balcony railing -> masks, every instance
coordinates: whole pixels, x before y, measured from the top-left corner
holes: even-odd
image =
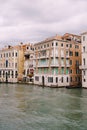
[[[70,67],[70,64],[66,64],[66,67]]]
[[[38,64],[37,67],[48,67],[50,65],[46,64]]]
[[[65,56],[67,57],[65,58],[69,58],[69,54]]]
[[[63,54],[61,54],[61,57],[65,57],[65,55]]]
[[[64,67],[66,65],[63,63],[61,63],[61,67]]]
[[[87,65],[81,65],[80,64],[79,69],[86,70],[87,69]]]
[[[59,67],[59,63],[51,63],[50,66],[53,67]]]

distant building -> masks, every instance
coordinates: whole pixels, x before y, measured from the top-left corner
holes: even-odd
[[[33,82],[34,70],[34,59],[33,61],[34,55],[34,48],[33,44],[28,44],[27,43],[26,48],[24,55],[24,73],[23,80],[26,82]]]
[[[81,54],[80,56],[81,50],[81,41],[79,36],[71,34],[66,34],[63,36],[59,36],[57,35],[53,37],[47,39],[41,42],[34,44],[34,60],[35,64],[34,69],[35,69],[34,78],[34,83],[37,84],[41,85],[59,87],[66,86],[70,86],[70,85],[74,86],[79,84],[80,82],[81,84],[81,71],[79,69],[79,65],[81,61]]]
[[[0,82],[10,82],[14,83],[22,80],[23,73],[24,67],[24,52],[26,45],[24,45],[21,43],[20,45],[16,46],[8,46],[0,50]]]
[[[82,66],[81,64],[80,68],[82,71],[82,87],[87,88],[87,32],[85,32],[81,34],[82,48]]]

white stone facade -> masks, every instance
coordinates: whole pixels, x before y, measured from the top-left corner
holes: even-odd
[[[14,83],[17,82],[18,72],[18,50],[11,48],[13,49],[8,48],[10,49],[7,48],[6,49],[0,50],[0,82],[10,82]]]
[[[70,67],[69,60],[69,44],[64,41],[58,40],[54,40],[53,38],[53,40],[45,42],[38,44],[40,43],[33,45],[35,46],[34,55],[34,60],[36,64],[35,67],[34,80],[34,84],[48,86],[56,87],[60,87],[69,86],[70,82],[69,67]],[[66,45],[67,43],[67,47]]]
[[[82,66],[81,64],[80,69],[82,69],[82,87],[87,88],[87,32],[86,32],[84,33],[83,33],[81,38],[82,42]]]
[[[48,86],[48,87],[64,87],[64,86],[69,86],[70,83],[69,82],[70,81],[70,78],[69,75],[57,75],[57,76],[54,76],[54,75],[37,75],[35,73],[34,80],[35,82],[34,83],[38,85],[44,85],[44,86]],[[44,81],[43,81],[43,78],[44,78]],[[44,83],[43,83],[44,82]]]

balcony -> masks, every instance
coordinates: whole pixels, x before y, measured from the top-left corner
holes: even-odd
[[[46,57],[46,55],[42,55],[38,58],[41,59],[45,59]]]
[[[54,57],[54,54],[51,54],[50,57]]]
[[[55,57],[59,57],[59,54],[55,53]]]
[[[65,58],[69,58],[69,54],[65,56],[67,57]]]
[[[66,64],[66,67],[70,67],[70,64]]]
[[[75,65],[78,69],[80,65],[79,64],[75,64]]]
[[[41,68],[48,67],[50,66],[47,64],[42,64],[44,65],[40,64],[36,66],[39,67],[43,67]]]
[[[61,63],[61,67],[65,67],[65,64],[63,63]]]
[[[64,58],[66,56],[64,54],[60,54],[62,55],[60,56]]]
[[[31,52],[27,51],[23,54],[26,56],[26,55],[30,55],[30,53]]]
[[[81,65],[80,64],[79,69],[83,70],[87,70],[87,65]]]
[[[55,63],[51,63],[50,66],[53,67],[59,67],[59,64]]]

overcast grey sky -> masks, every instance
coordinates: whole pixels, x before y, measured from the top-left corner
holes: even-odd
[[[14,44],[17,42],[36,42],[42,40],[47,37],[52,36],[56,34],[60,34],[59,35],[63,34],[67,32],[72,33],[79,34],[85,31],[87,31],[87,0],[0,0],[0,45],[1,47],[4,42],[4,46],[6,43],[9,44],[11,43]]]

